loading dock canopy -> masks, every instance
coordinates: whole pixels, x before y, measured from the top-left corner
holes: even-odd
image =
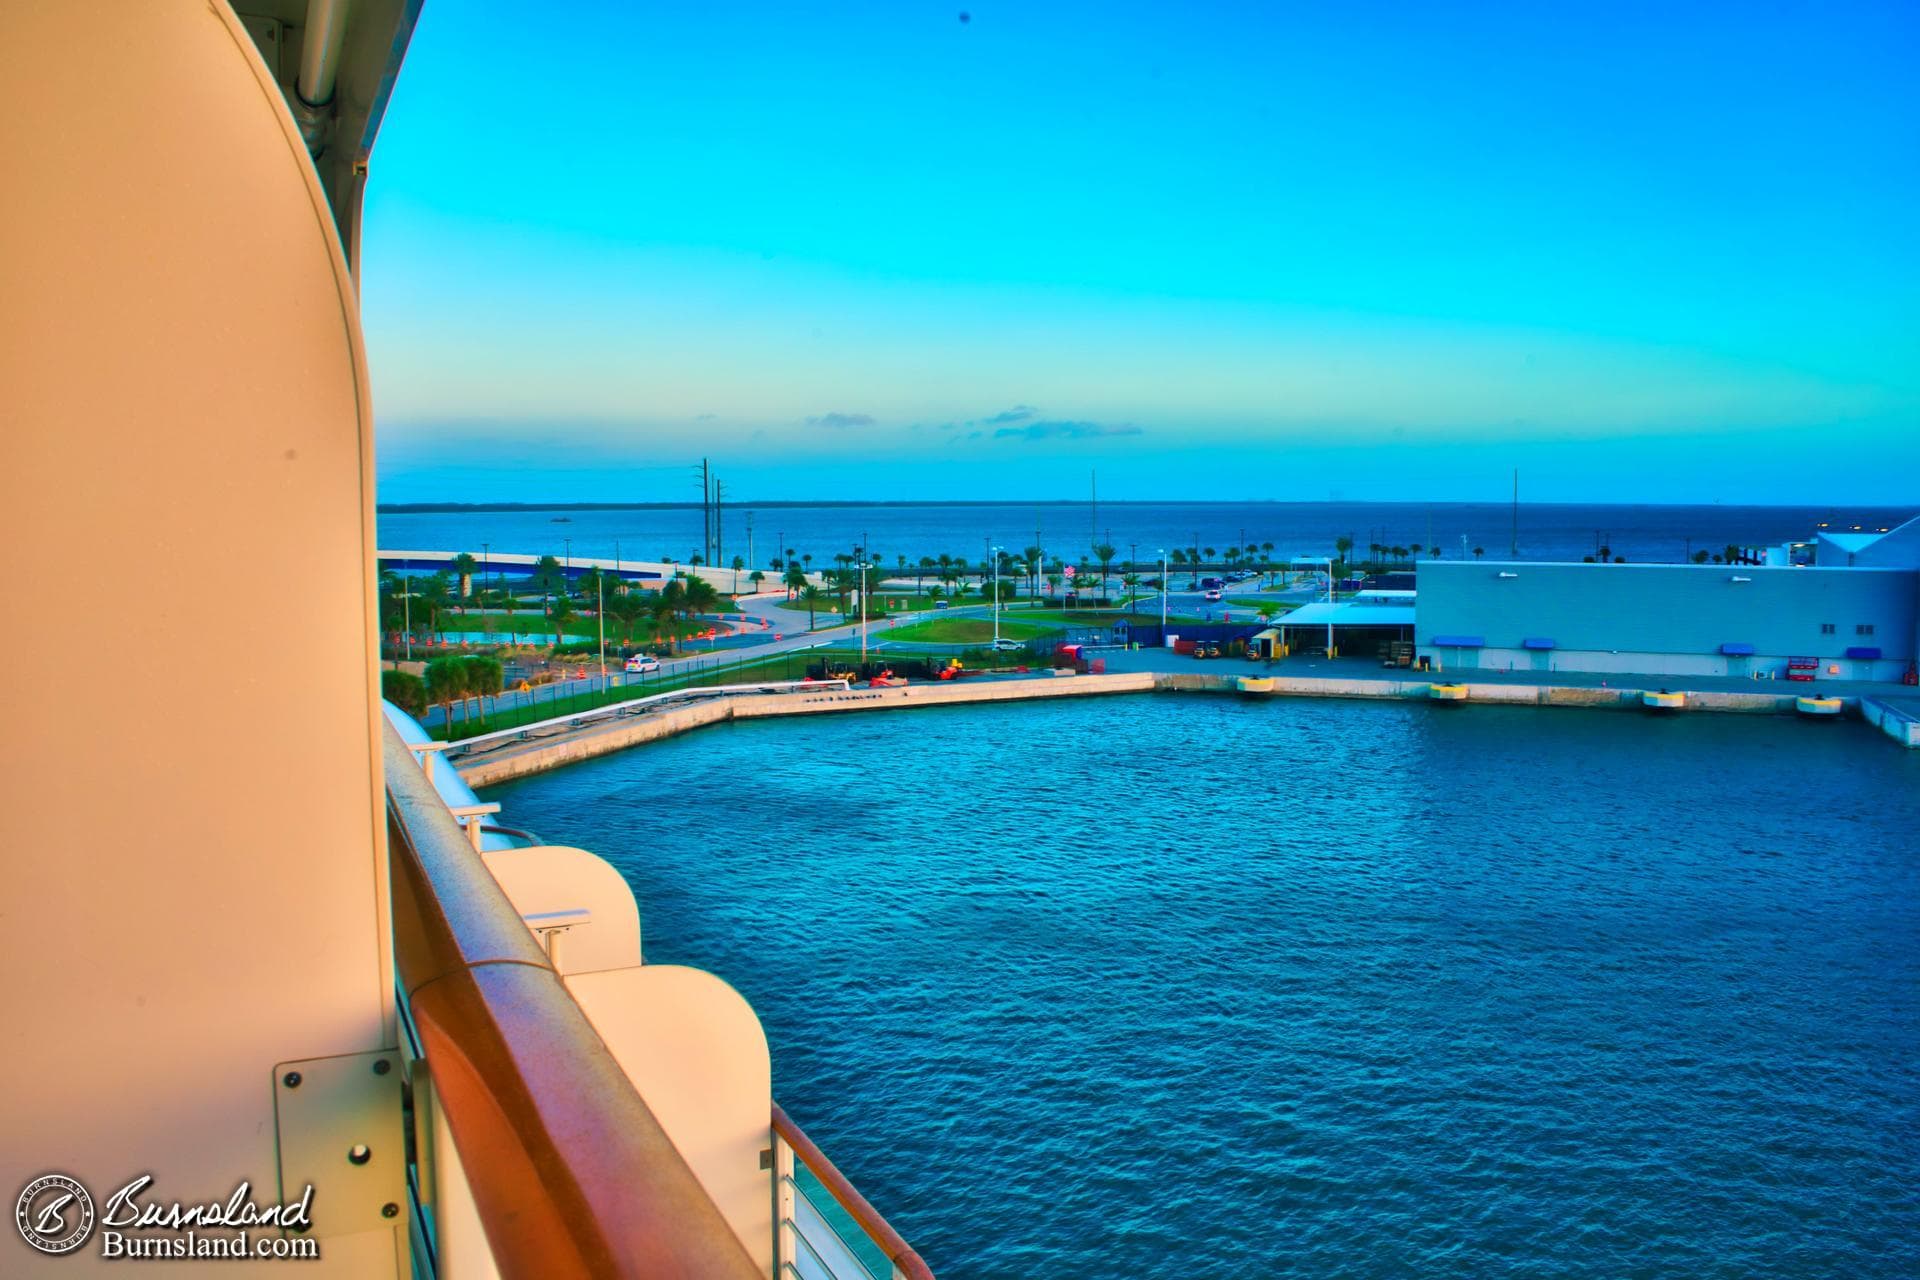
[[[1720,651],[1723,656],[1751,656],[1755,654],[1756,650],[1753,644],[1745,642],[1729,642],[1721,644]]]
[[[1844,657],[1848,659],[1859,660],[1879,660],[1883,654],[1879,647],[1850,647],[1845,650]]]
[[[1523,638],[1522,647],[1528,650],[1552,650],[1556,648],[1556,641],[1550,638],[1538,637]]]
[[[1435,635],[1428,643],[1434,647],[1471,648],[1479,648],[1484,647],[1484,640],[1483,636],[1461,635]]]
[[[1309,626],[1413,627],[1415,608],[1410,604],[1387,604],[1358,601],[1332,603],[1321,601],[1305,605],[1276,619],[1275,623],[1286,627]]]

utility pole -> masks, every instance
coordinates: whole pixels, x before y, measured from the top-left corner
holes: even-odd
[[[750,509],[745,514],[747,547],[746,560],[750,572],[758,567],[754,562],[753,543],[753,513]]]
[[[716,477],[714,481],[714,553],[710,563],[717,565],[724,559],[723,514],[723,483]]]

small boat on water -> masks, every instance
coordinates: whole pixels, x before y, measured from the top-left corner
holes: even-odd
[[[1800,715],[1817,718],[1840,716],[1844,706],[1843,701],[1837,697],[1800,696],[1795,698],[1795,709]]]
[[[1271,694],[1275,687],[1275,679],[1270,677],[1239,676],[1236,680],[1236,687],[1241,694]]]
[[[1671,712],[1686,709],[1685,693],[1663,690],[1643,691],[1641,697],[1643,707],[1652,712]]]
[[[1429,685],[1428,694],[1430,700],[1441,702],[1465,702],[1468,696],[1468,686],[1464,683],[1435,683]]]

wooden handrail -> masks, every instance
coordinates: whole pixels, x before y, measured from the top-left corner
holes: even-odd
[[[911,1280],[934,1280],[931,1269],[887,1221],[855,1188],[778,1104],[772,1105],[772,1125],[774,1132],[792,1148],[795,1154],[869,1237],[884,1250],[897,1272]]]
[[[402,990],[499,1274],[508,1277],[683,1277],[689,1280],[751,1280],[761,1273],[570,993],[395,731],[388,725],[385,736],[395,959]]]

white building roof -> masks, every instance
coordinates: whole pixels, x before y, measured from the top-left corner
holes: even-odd
[[[1315,602],[1273,620],[1273,625],[1286,626],[1306,625],[1367,626],[1414,626],[1415,609],[1411,603],[1376,603],[1360,600],[1333,603]]]

